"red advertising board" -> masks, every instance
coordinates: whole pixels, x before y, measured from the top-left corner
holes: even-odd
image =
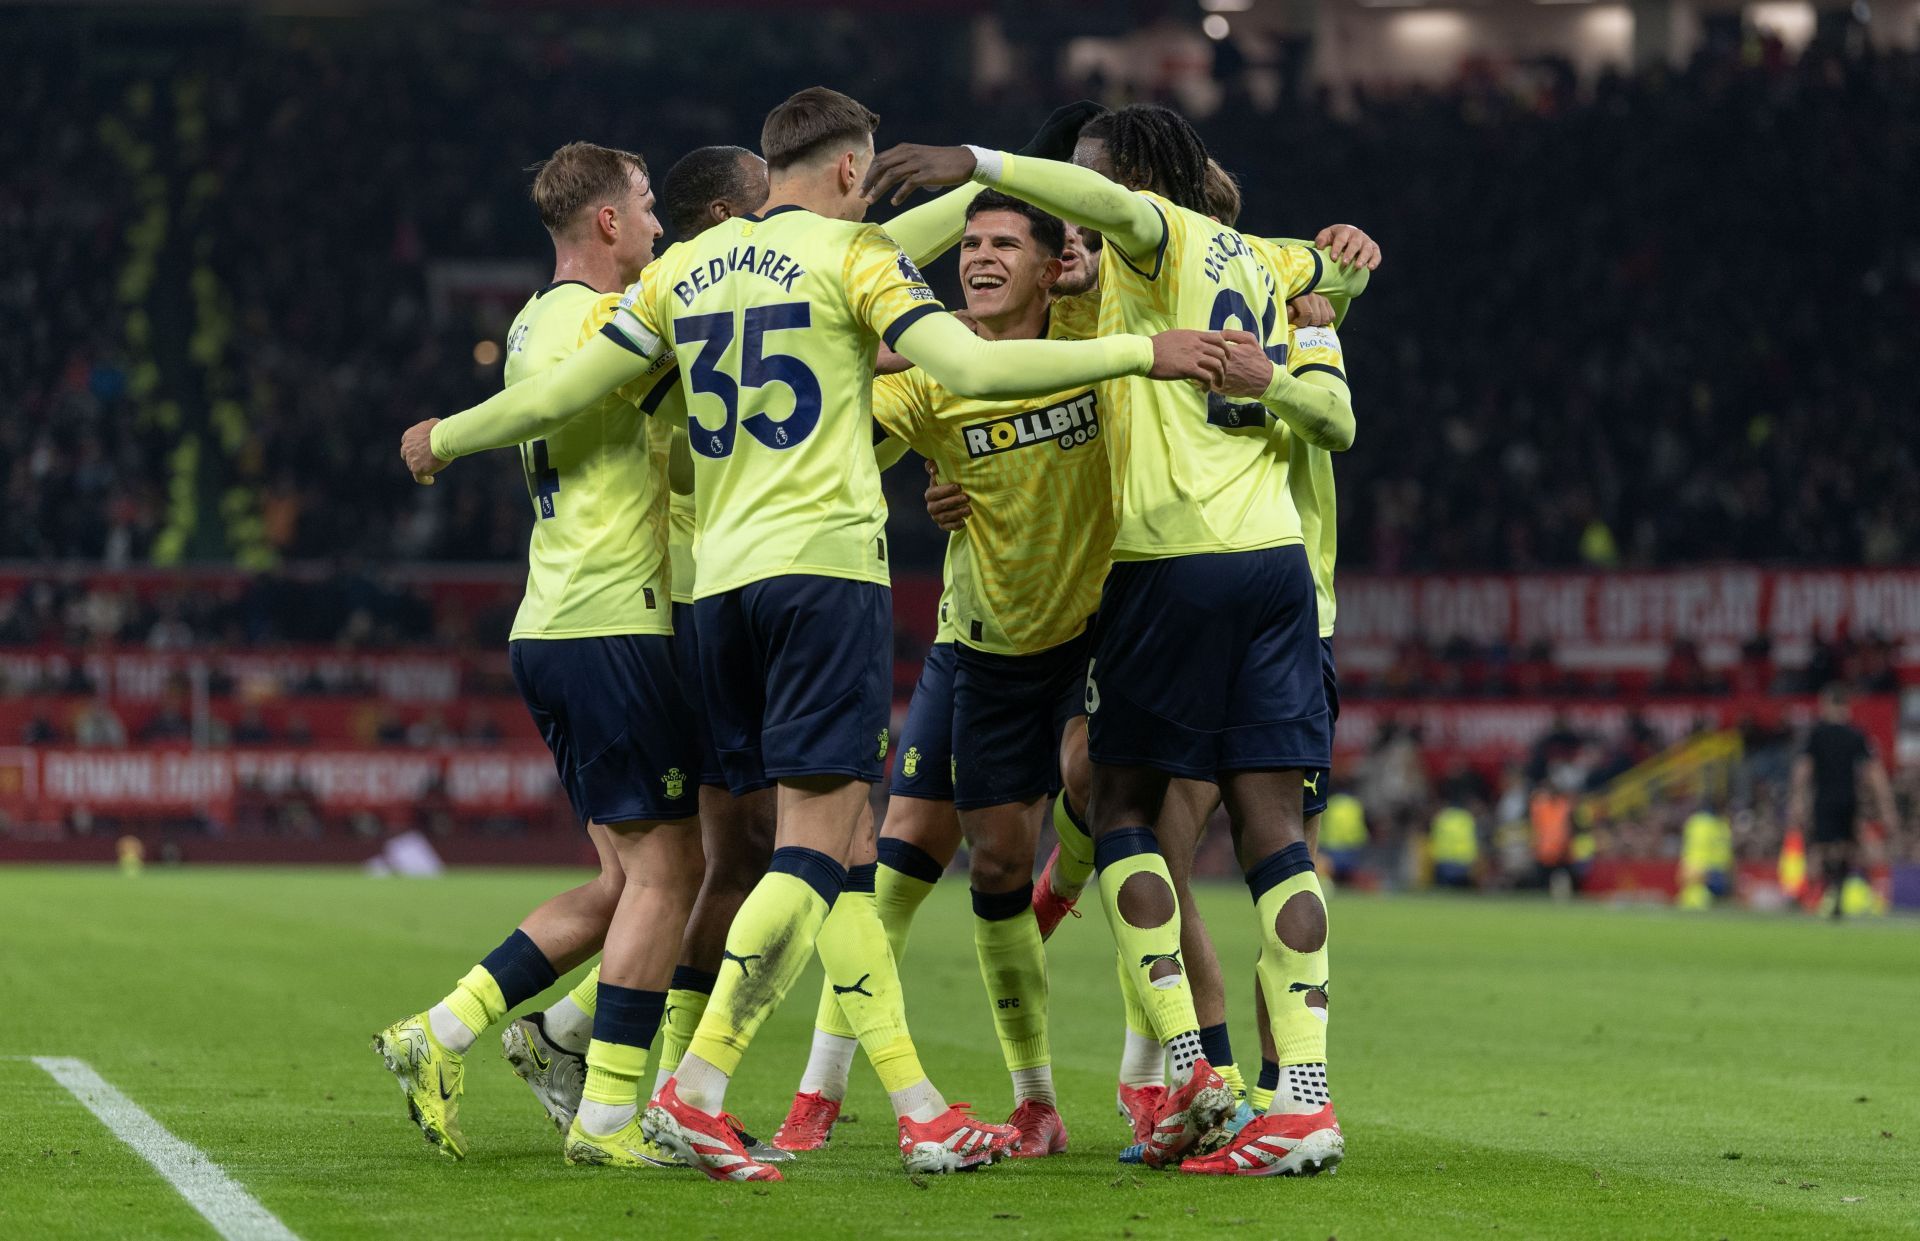
[[[1920,569],[1779,570],[1726,566],[1655,572],[1376,576],[1363,573],[1341,574],[1336,642],[1341,659],[1361,667],[1384,660],[1396,645],[1417,638],[1438,644],[1460,637],[1477,644],[1502,643],[1517,647],[1545,641],[1562,664],[1593,667],[1657,667],[1677,639],[1698,642],[1709,663],[1730,662],[1741,644],[1760,635],[1771,639],[1781,660],[1796,663],[1815,640],[1878,635],[1900,647],[1903,662],[1920,662]]]

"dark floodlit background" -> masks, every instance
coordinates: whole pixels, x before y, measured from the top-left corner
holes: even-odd
[[[551,262],[522,170],[579,137],[640,151],[659,172],[695,144],[754,144],[767,107],[816,81],[848,90],[883,114],[880,139],[1015,145],[1059,102],[1157,100],[1186,110],[1246,190],[1243,230],[1285,236],[1351,221],[1381,241],[1386,262],[1343,330],[1361,434],[1341,461],[1339,786],[1360,796],[1371,830],[1360,883],[1421,884],[1430,823],[1448,807],[1474,816],[1483,886],[1532,882],[1559,796],[1590,831],[1589,891],[1671,890],[1681,821],[1703,805],[1731,817],[1746,901],[1777,902],[1786,766],[1819,686],[1844,681],[1914,823],[1920,761],[1920,4],[1365,2],[707,4],[312,3],[0,6],[0,859],[105,857],[130,833],[156,858],[359,861],[413,829],[452,861],[570,859],[583,847],[507,675],[504,651],[531,514],[513,454],[463,461],[434,489],[414,487],[396,462],[399,430],[496,389],[505,324]],[[891,474],[901,707],[930,634],[941,547],[910,464]],[[1920,904],[1920,835],[1878,832],[1871,858],[1883,895]],[[958,304],[950,261],[933,274]]]

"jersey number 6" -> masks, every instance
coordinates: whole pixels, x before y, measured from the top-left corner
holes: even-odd
[[[724,459],[733,452],[737,428],[743,428],[764,446],[778,451],[790,448],[807,438],[817,426],[822,406],[822,392],[815,374],[802,360],[789,354],[763,352],[766,333],[810,327],[811,307],[807,302],[794,302],[747,307],[741,317],[741,348],[737,378],[720,367],[735,338],[735,321],[732,311],[681,317],[675,320],[675,345],[701,342],[698,354],[687,366],[688,385],[693,392],[718,396],[725,409],[725,421],[716,429],[699,423],[690,404],[690,445],[698,454]],[[740,389],[760,389],[771,384],[784,384],[793,395],[793,410],[784,420],[775,421],[762,409],[740,416]]]

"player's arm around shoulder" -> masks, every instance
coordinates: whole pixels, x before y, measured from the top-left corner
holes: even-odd
[[[1162,251],[1168,236],[1167,218],[1151,200],[1125,188],[1094,171],[1070,163],[972,146],[944,147],[902,143],[879,155],[869,169],[861,191],[873,202],[890,192],[896,205],[918,188],[975,180],[1029,202],[1074,223],[1098,230],[1132,260],[1150,259]]]
[[[417,480],[425,481],[458,457],[524,442],[546,435],[608,395],[644,375],[666,349],[664,341],[651,329],[638,284],[620,303],[613,318],[573,354],[535,376],[506,388],[481,404],[447,418],[414,425],[402,436],[402,459]]]

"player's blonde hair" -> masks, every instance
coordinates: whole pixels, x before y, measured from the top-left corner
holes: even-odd
[[[630,188],[631,173],[636,170],[645,176],[648,170],[643,158],[635,153],[577,141],[559,148],[552,156],[528,169],[536,173],[529,193],[546,228],[557,235],[571,228],[585,209],[606,203],[624,200]]]
[[[833,142],[857,142],[872,135],[879,125],[878,115],[851,97],[820,85],[797,92],[772,110],[764,121],[761,138],[761,154],[771,171],[777,171],[822,153]]]
[[[1234,228],[1242,208],[1242,194],[1236,178],[1214,159],[1208,157],[1203,185],[1209,215],[1228,228]]]

